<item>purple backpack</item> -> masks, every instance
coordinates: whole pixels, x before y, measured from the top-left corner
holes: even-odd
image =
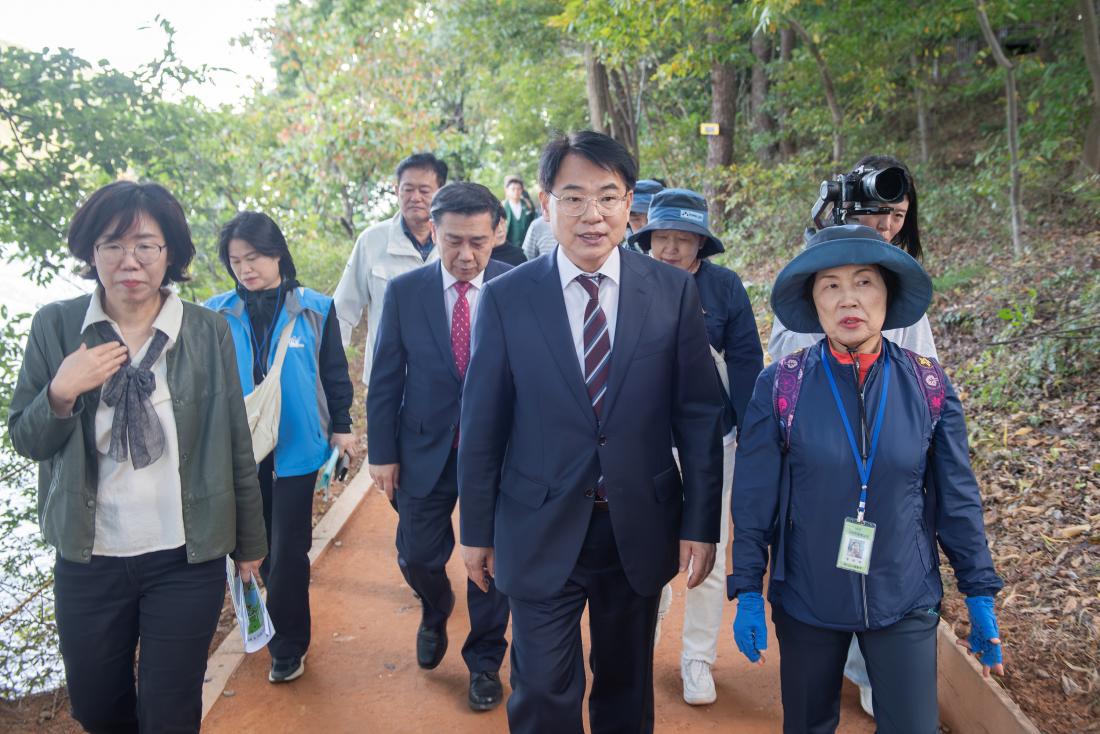
[[[779,360],[773,383],[773,407],[784,440],[783,451],[789,451],[794,417],[803,376],[803,365],[808,352],[808,348],[801,348]],[[945,394],[945,378],[942,368],[936,360],[915,353],[907,349],[901,348],[914,368],[930,414],[933,433],[941,416]]]

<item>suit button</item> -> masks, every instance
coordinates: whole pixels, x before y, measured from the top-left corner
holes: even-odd
[[[596,495],[595,494],[594,490],[590,489],[586,489],[584,492],[584,496],[587,498],[592,498]]]
[[[90,508],[94,508],[95,506],[95,500],[93,499],[88,499],[86,502],[87,507]]]
[[[607,444],[607,437],[603,435],[602,435],[598,437],[598,445],[603,446]]]
[[[450,429],[452,432],[456,430],[457,426],[457,424],[451,424],[450,427]]]

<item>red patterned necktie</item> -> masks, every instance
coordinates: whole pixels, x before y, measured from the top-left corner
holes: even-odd
[[[453,286],[458,296],[453,309],[451,327],[451,344],[456,366],[460,380],[464,380],[470,359],[470,330],[471,326],[470,309],[466,294],[471,286],[469,282],[458,281]],[[457,448],[459,440],[459,434],[457,428],[452,446]]]

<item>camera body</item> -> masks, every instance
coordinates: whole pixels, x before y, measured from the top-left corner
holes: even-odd
[[[861,166],[848,173],[839,174],[832,179],[822,182],[819,189],[819,197],[811,211],[813,222],[818,229],[828,226],[845,224],[848,214],[877,214],[890,212],[891,208],[886,205],[900,202],[909,192],[905,172],[902,168],[894,166],[878,169],[867,166]],[[825,207],[832,204],[829,223],[825,222]]]

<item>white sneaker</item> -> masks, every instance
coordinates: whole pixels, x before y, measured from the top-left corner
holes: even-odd
[[[867,714],[873,718],[874,716],[872,704],[872,689],[870,685],[859,685],[860,695],[860,703],[862,708]]]
[[[701,660],[690,659],[681,661],[681,672],[683,683],[683,697],[686,703],[693,705],[703,705],[710,704],[716,701],[716,692],[710,664]]]

